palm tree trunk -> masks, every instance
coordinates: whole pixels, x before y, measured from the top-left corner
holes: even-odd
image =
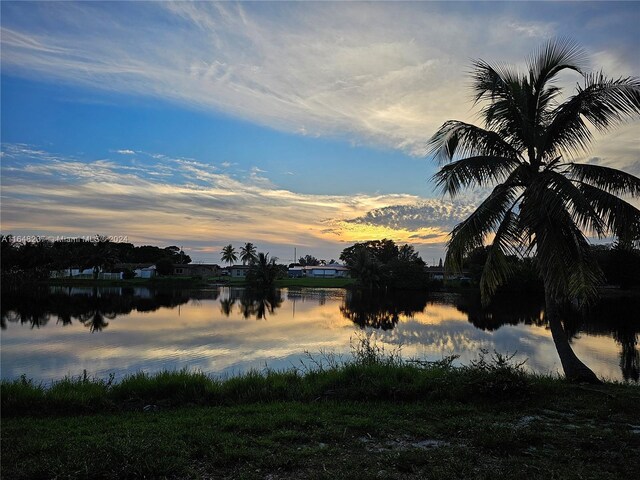
[[[595,384],[602,383],[597,377],[594,372],[585,365],[575,354],[569,342],[560,318],[558,304],[555,298],[549,293],[549,289],[545,289],[545,318],[549,323],[553,340],[563,368],[566,377],[569,381],[576,382],[583,382]]]

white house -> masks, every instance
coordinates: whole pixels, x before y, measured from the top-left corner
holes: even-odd
[[[331,264],[324,266],[312,266],[304,267],[304,274],[306,277],[317,278],[326,278],[349,277],[349,268],[341,265],[335,264]]]
[[[156,273],[156,269],[155,265],[150,265],[152,266],[139,268],[134,270],[135,277],[140,278],[151,278],[155,277]]]
[[[240,278],[246,277],[250,268],[250,266],[246,265],[235,265],[231,267],[230,266],[230,271],[231,277]]]

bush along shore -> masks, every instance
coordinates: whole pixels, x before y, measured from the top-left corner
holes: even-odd
[[[253,372],[222,380],[184,371],[132,375],[119,382],[82,377],[66,379],[42,386],[24,378],[2,382],[2,478],[347,478],[633,478],[640,469],[640,387],[616,382],[593,386],[571,384],[559,378],[529,374],[502,355],[483,355],[469,366],[453,367],[453,356],[434,363],[404,360],[395,354],[387,354],[365,341],[348,362],[337,362],[330,356],[307,362],[314,367],[280,371]]]

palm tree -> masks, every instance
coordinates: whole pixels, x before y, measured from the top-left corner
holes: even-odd
[[[222,256],[221,258],[223,262],[228,263],[231,265],[237,260],[237,256],[234,247],[230,244],[222,248]]]
[[[463,188],[494,187],[489,195],[468,218],[453,229],[447,247],[445,267],[460,270],[464,256],[483,244],[490,235],[495,235],[481,276],[481,291],[484,304],[512,272],[507,255],[533,255],[545,289],[545,313],[566,377],[571,380],[598,382],[597,376],[574,355],[559,315],[559,303],[568,300],[588,301],[596,296],[601,274],[592,257],[589,242],[584,234],[640,239],[640,211],[618,196],[640,197],[640,179],[625,172],[599,165],[575,163],[572,158],[586,151],[593,138],[590,126],[602,132],[640,114],[640,78],[609,79],[601,73],[585,73],[583,65],[585,58],[583,50],[571,42],[554,40],[547,43],[527,60],[527,71],[523,74],[508,66],[493,66],[481,60],[473,64],[472,83],[476,103],[483,103],[484,128],[458,121],[446,121],[429,141],[429,151],[442,166],[433,178],[443,192],[455,197]],[[561,89],[553,84],[559,73],[566,70],[578,72],[583,78],[574,95],[560,101]]]
[[[269,254],[260,252],[256,257],[254,261],[252,262],[246,278],[248,283],[252,286],[260,289],[271,288],[278,276],[279,270],[276,257],[269,258]]]
[[[256,258],[256,247],[250,241],[244,245],[246,246],[240,248],[240,259],[243,263],[243,265],[247,264],[247,263],[251,264]]]

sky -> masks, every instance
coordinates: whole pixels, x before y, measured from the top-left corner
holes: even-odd
[[[450,229],[471,213],[486,191],[469,191],[454,199],[441,196],[430,179],[439,167],[425,153],[428,139],[446,119],[479,122],[470,94],[468,73],[473,59],[522,65],[526,57],[552,37],[568,37],[585,47],[593,71],[602,70],[611,77],[640,75],[640,3],[636,2],[407,2],[274,2],[241,3],[131,2],[1,2],[1,225],[3,234],[51,236],[89,236],[99,234],[143,244],[182,246],[194,261],[220,263],[220,248],[230,243],[238,248],[248,241],[286,263],[306,253],[329,261],[354,242],[385,238],[414,245],[428,264],[440,260]],[[640,122],[634,121],[596,139],[590,152],[574,159],[616,167],[640,176]],[[567,72],[558,83],[570,93],[581,77]]]

